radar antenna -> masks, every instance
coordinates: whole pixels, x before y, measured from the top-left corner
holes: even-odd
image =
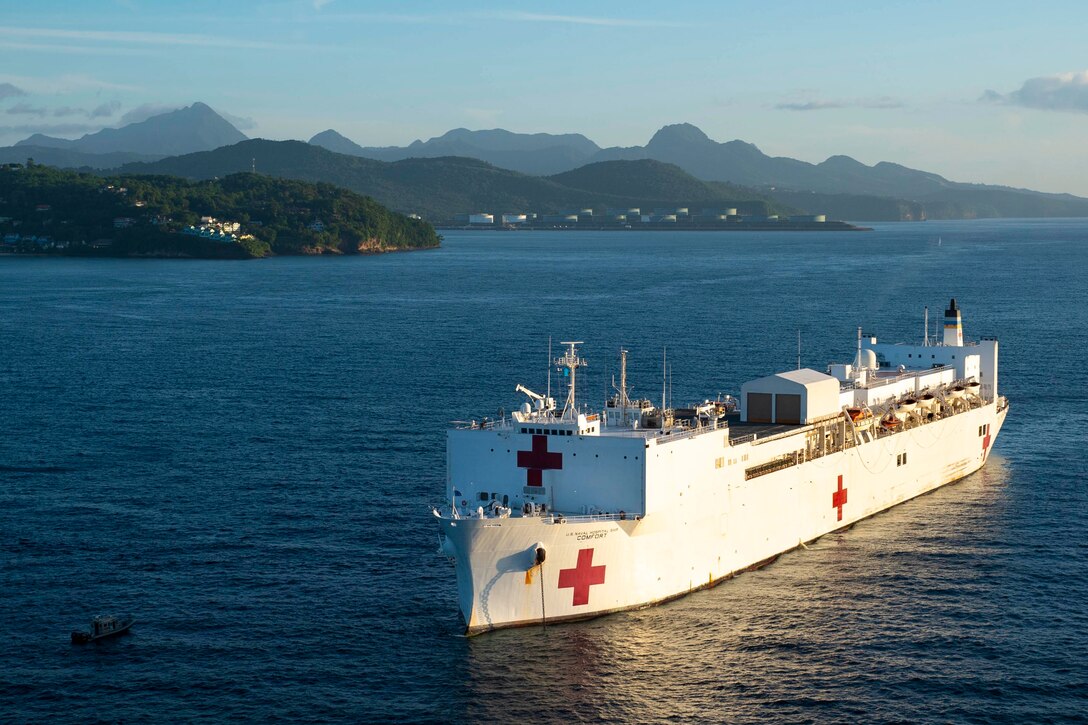
[[[622,414],[621,420],[626,424],[628,416],[627,411],[629,404],[629,398],[627,384],[627,376],[626,371],[628,350],[621,347],[620,352],[621,359],[620,382],[619,387],[615,386],[615,380],[613,376],[613,385],[617,393],[615,402],[621,408]]]

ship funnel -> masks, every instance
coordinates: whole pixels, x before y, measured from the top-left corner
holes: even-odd
[[[947,346],[963,346],[963,336],[961,312],[957,306],[955,298],[951,298],[949,308],[945,311],[943,344]]]

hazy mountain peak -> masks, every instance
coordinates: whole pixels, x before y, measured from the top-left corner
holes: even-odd
[[[869,167],[853,158],[846,155],[834,155],[829,157],[817,166],[827,169],[842,170],[853,170],[868,169]]]
[[[119,128],[107,128],[71,141],[36,134],[15,144],[57,147],[97,154],[123,152],[153,155],[175,155],[207,150],[237,143],[248,138],[203,102],[196,102],[189,106],[157,115]]]
[[[309,144],[321,147],[334,152],[352,155],[362,155],[364,150],[360,145],[349,139],[333,129],[328,129],[315,135],[309,140]]]
[[[658,130],[650,140],[647,147],[681,143],[685,144],[700,143],[698,144],[713,143],[709,137],[699,128],[689,123],[680,123],[665,126]]]
[[[519,133],[500,128],[475,130],[457,128],[449,131],[424,143],[416,142],[412,146],[420,145],[437,146],[447,143],[464,144],[485,151],[499,152],[522,151],[531,152],[549,148],[566,147],[577,153],[587,156],[600,150],[596,144],[581,134]]]

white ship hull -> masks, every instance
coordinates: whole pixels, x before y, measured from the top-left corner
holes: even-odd
[[[798,450],[798,434],[753,441],[729,441],[729,432],[718,429],[652,445],[638,438],[637,448],[646,452],[641,475],[655,481],[653,502],[642,500],[644,516],[538,516],[440,518],[444,551],[455,563],[460,608],[469,634],[515,626],[582,619],[668,601],[765,563],[786,551],[968,475],[984,465],[1008,411],[1003,399],[997,398],[977,408],[745,480],[747,469]],[[524,448],[529,436],[481,430],[478,446],[511,445]],[[618,463],[602,461],[595,484],[607,487],[608,466],[622,470]],[[544,549],[545,561],[536,566],[536,550]],[[611,446],[615,459],[627,448]],[[549,440],[555,450],[568,440]],[[603,456],[588,449],[583,455]]]

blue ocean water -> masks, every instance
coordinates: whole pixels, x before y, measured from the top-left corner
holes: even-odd
[[[1024,722],[1083,720],[1088,709],[1088,373],[1088,222],[1053,220],[878,225],[871,234],[449,232],[440,250],[377,257],[272,259],[257,262],[0,258],[0,608],[6,619],[0,658],[0,721],[461,721]],[[733,391],[749,378],[796,366],[798,329],[806,366],[851,358],[857,325],[887,340],[921,338],[924,304],[937,316],[952,295],[961,304],[968,336],[998,335],[1003,349],[1000,386],[1013,405],[988,466],[975,475],[781,557],[775,564],[667,605],[575,624],[461,637],[452,569],[440,555],[428,505],[444,498],[444,432],[451,420],[484,417],[520,403],[513,386],[544,387],[548,338],[585,340],[587,393],[599,401],[626,345],[636,394],[658,397],[661,348],[667,345],[677,403]],[[67,633],[102,612],[132,612],[140,620],[131,635],[93,646],[70,646]]]

